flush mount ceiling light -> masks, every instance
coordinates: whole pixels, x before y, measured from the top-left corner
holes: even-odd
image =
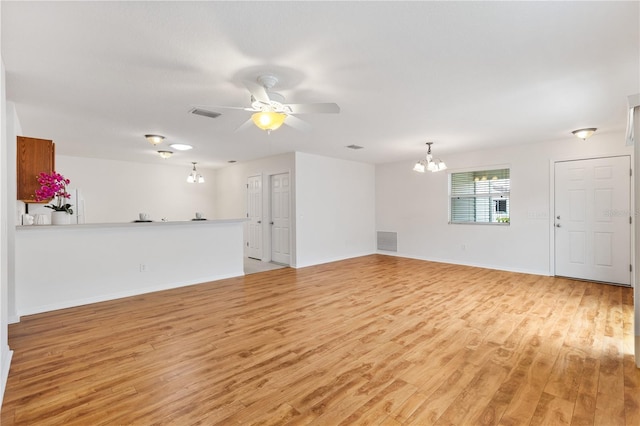
[[[189,183],[203,183],[205,182],[204,178],[196,169],[196,162],[192,162],[193,166],[193,168],[189,175],[188,174],[187,181]]]
[[[173,153],[172,151],[160,150],[161,151],[157,151],[161,158],[166,159],[167,159],[171,157]]]
[[[145,137],[152,145],[156,145],[162,142],[165,138],[164,136],[151,134],[146,134]]]
[[[179,151],[185,151],[189,150],[193,148],[191,145],[185,144],[180,144],[177,143],[169,145],[170,147]]]
[[[572,131],[571,133],[575,135],[577,137],[583,140],[585,140],[591,136],[593,135],[593,133],[598,129],[596,128],[583,128],[585,129],[580,129]]]
[[[428,148],[427,154],[425,159],[418,161],[414,166],[413,170],[420,173],[427,171],[435,172],[444,170],[447,168],[446,164],[439,159],[434,160],[431,151],[431,146],[434,142],[427,142]]]
[[[251,118],[254,124],[259,128],[268,132],[269,133],[273,130],[279,129],[284,122],[287,116],[285,113],[281,113],[272,111],[261,111],[253,114]]]

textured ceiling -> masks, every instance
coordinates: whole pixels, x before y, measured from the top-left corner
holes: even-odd
[[[373,163],[418,159],[425,154],[425,141],[433,141],[435,154],[570,138],[570,131],[582,127],[599,127],[598,133],[624,133],[627,96],[640,92],[640,3],[636,2],[21,2],[2,1],[2,56],[6,70],[7,99],[15,103],[25,136],[55,139],[58,154],[147,162],[189,163],[193,160],[210,167],[224,166],[228,160],[244,161],[285,152],[298,151]],[[269,135],[254,127],[235,132],[251,115],[247,111],[213,108],[223,115],[213,120],[187,113],[193,105],[249,106],[249,95],[242,82],[272,72],[281,80],[274,89],[292,103],[336,102],[342,113],[300,116],[312,126],[305,133],[285,126]],[[162,161],[142,135],[159,132],[171,142],[191,143],[196,149]],[[365,147],[356,151],[344,148],[351,143]]]

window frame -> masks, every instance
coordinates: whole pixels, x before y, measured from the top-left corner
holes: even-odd
[[[448,224],[455,225],[477,225],[506,226],[510,226],[511,206],[511,165],[497,165],[499,166],[475,167],[466,169],[462,169],[448,172]],[[453,203],[454,198],[460,199],[461,197],[468,199],[486,199],[490,211],[496,206],[495,201],[505,200],[507,205],[506,212],[506,221],[478,221],[474,214],[474,221],[454,221],[453,216],[454,212]],[[480,194],[474,193],[461,194],[459,193],[454,194],[454,175],[458,174],[475,173],[488,173],[495,172],[497,174],[506,172],[508,176],[509,183],[507,191],[492,191]],[[492,218],[491,212],[489,217]]]

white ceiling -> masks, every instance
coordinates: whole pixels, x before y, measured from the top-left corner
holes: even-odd
[[[434,141],[433,152],[439,157],[459,151],[571,138],[571,130],[583,127],[599,127],[598,134],[625,132],[627,96],[640,92],[640,2],[18,2],[2,1],[2,57],[5,65],[7,98],[15,104],[25,136],[55,139],[58,154],[147,162],[198,163],[210,167],[224,166],[228,160],[244,161],[285,152],[298,151],[373,163],[416,160],[425,155],[425,141]],[[248,111],[213,109],[224,114],[215,120],[187,113],[193,105],[249,106],[249,96],[241,81],[271,72],[281,79],[276,89],[291,103],[337,102],[342,113],[300,116],[313,126],[307,133],[284,127],[268,135],[255,127],[239,132],[233,131],[250,117]],[[142,136],[146,133],[159,133],[172,142],[191,143],[196,149],[162,161]],[[344,147],[352,143],[365,147],[357,152]]]

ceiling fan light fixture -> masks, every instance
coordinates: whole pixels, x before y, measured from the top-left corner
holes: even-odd
[[[149,143],[150,142],[154,146],[162,142],[165,138],[164,136],[152,134],[146,134],[145,137]]]
[[[261,111],[253,114],[251,118],[254,124],[259,128],[263,130],[270,131],[278,129],[284,122],[287,116],[285,113],[280,113],[272,111]]]
[[[161,158],[166,159],[167,159],[171,157],[173,153],[172,151],[160,150],[161,151],[157,151]]]
[[[575,135],[577,137],[583,140],[585,140],[593,135],[597,128],[583,128],[585,129],[580,129],[572,131],[571,133]]]

